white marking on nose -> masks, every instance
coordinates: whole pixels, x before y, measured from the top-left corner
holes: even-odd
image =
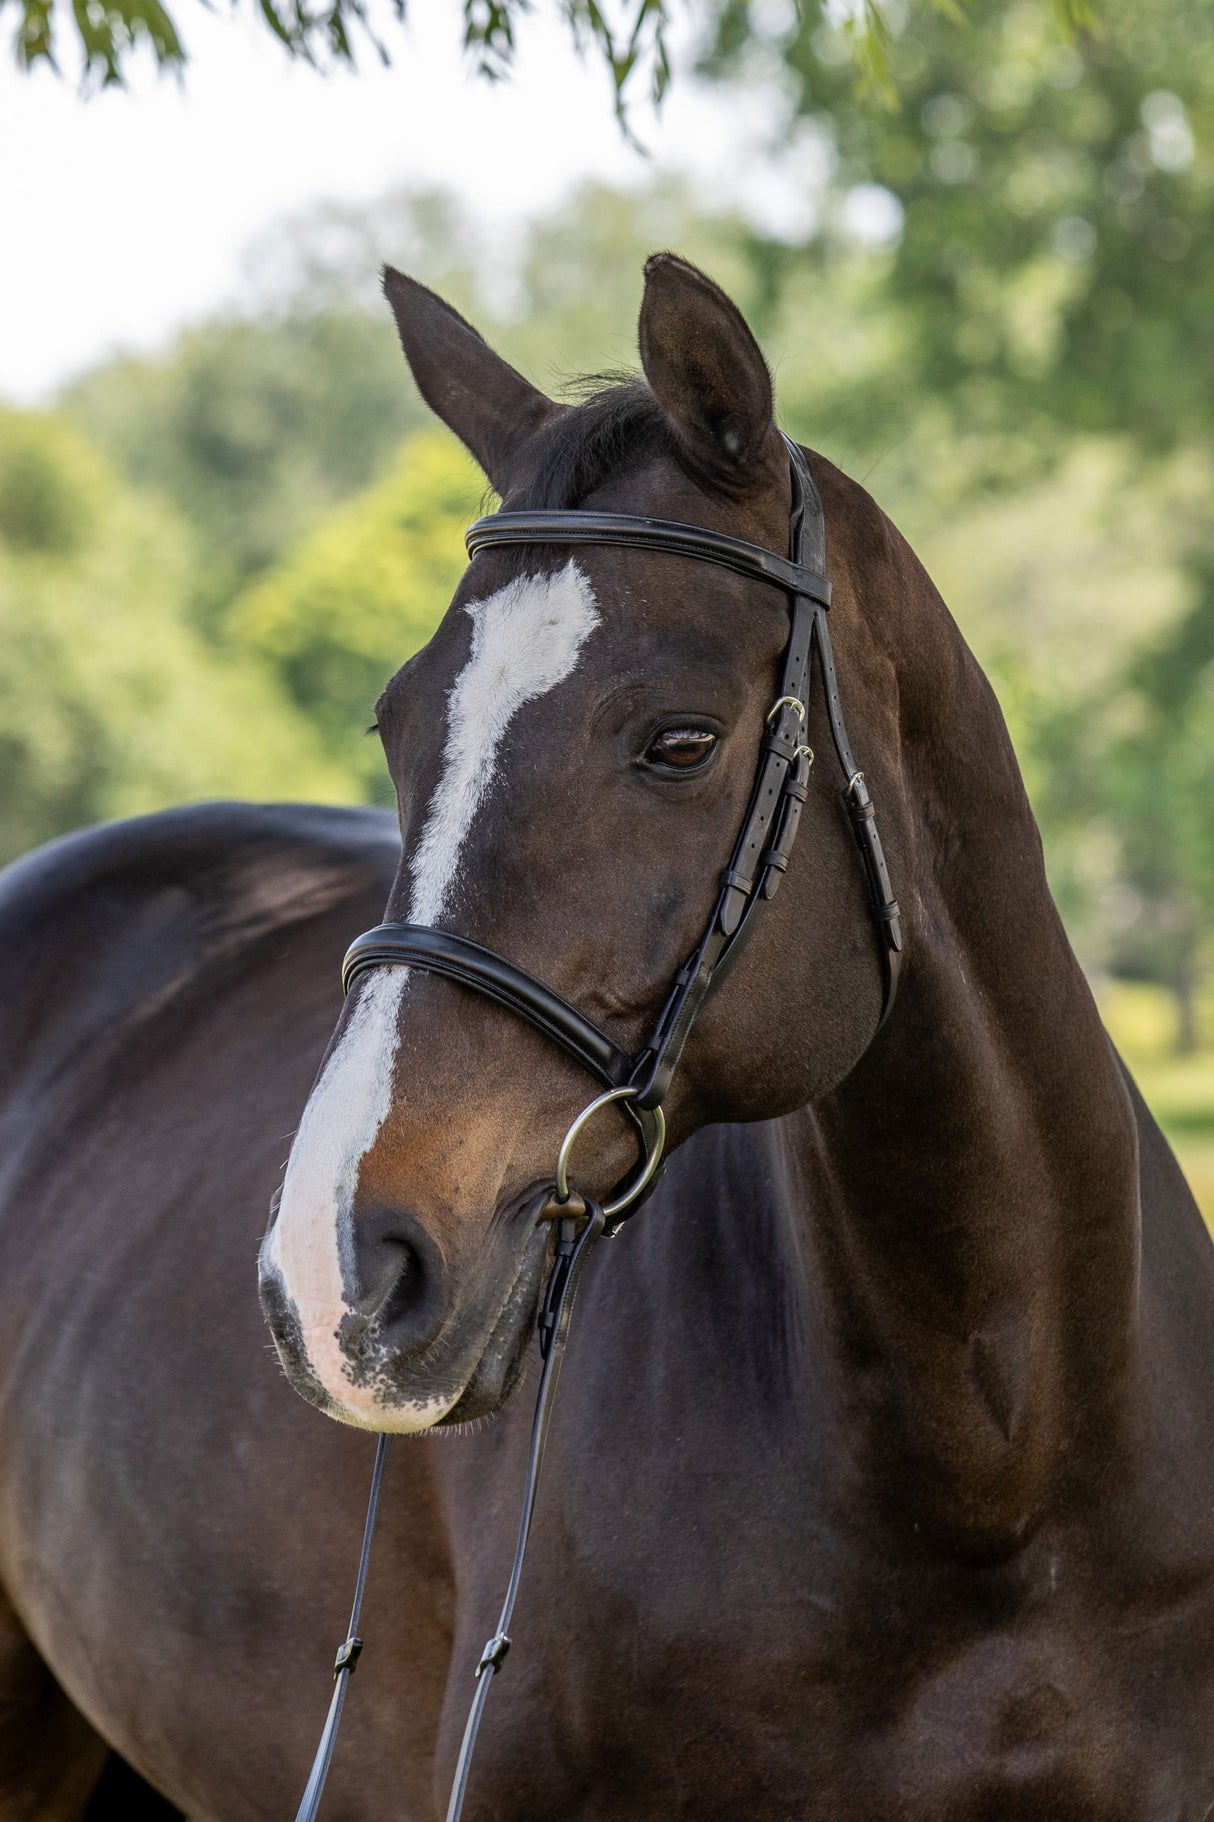
[[[385,1407],[372,1388],[353,1384],[337,1336],[348,1307],[343,1266],[352,1244],[351,1218],[361,1162],[376,1140],[393,1102],[393,1077],[408,970],[387,968],[363,981],[352,1014],[305,1108],[290,1156],[276,1220],[262,1249],[263,1269],[276,1274],[295,1308],[310,1370],[349,1421],[376,1429],[423,1429],[434,1423],[455,1403],[459,1393]],[[499,744],[520,706],[550,691],[573,671],[584,642],[601,622],[588,580],[572,561],[556,575],[519,579],[467,609],[474,625],[471,651],[448,696],[448,727],[442,770],[411,865],[411,922],[436,923],[449,903],[468,831],[494,780]]]
[[[509,723],[521,706],[551,690],[573,671],[584,642],[601,622],[588,579],[572,560],[552,576],[520,578],[488,598],[467,606],[473,625],[471,653],[448,696],[448,728],[443,772],[431,801],[423,831],[411,864],[412,895],[411,922],[433,925],[448,907],[462,849],[472,822],[494,779],[498,749]]]
[[[372,1389],[353,1384],[336,1333],[347,1306],[342,1263],[350,1245],[350,1218],[361,1161],[374,1142],[391,1105],[394,1062],[399,1043],[399,1013],[407,977],[406,970],[385,969],[364,982],[351,1017],[304,1110],[290,1156],[277,1217],[262,1249],[262,1269],[276,1272],[295,1309],[309,1366],[318,1381],[351,1421],[380,1429],[386,1416]],[[453,1398],[428,1401],[425,1408],[405,1407],[393,1414],[393,1427],[425,1428],[448,1410]]]

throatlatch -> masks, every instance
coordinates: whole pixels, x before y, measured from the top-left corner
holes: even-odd
[[[348,993],[361,975],[380,966],[404,966],[434,973],[484,995],[528,1022],[596,1078],[603,1091],[577,1116],[560,1147],[554,1207],[571,1209],[558,1220],[555,1250],[539,1318],[542,1371],[532,1434],[516,1552],[501,1617],[476,1667],[477,1685],[453,1781],[446,1822],[458,1822],[488,1688],[504,1661],[575,1291],[590,1251],[602,1234],[612,1235],[649,1195],[660,1175],[666,1125],[661,1107],[695,1021],[736,962],[760,905],[774,897],[787,869],[808,792],[813,753],[806,739],[815,650],[821,667],[828,724],[844,782],[844,799],[863,863],[882,965],[883,999],[878,1031],[890,1014],[897,992],[903,947],[900,909],[892,891],[869,788],[853,754],[845,727],[828,624],[830,586],[825,576],[825,526],[820,497],[800,448],[788,438],[791,492],[789,558],[716,531],[643,516],[567,511],[500,513],[476,520],[465,537],[469,555],[501,545],[612,545],[705,560],[778,588],[789,597],[790,624],[777,691],[768,714],[749,803],[705,931],[675,978],[649,1041],[631,1056],[561,996],[504,957],[453,933],[407,923],[385,923],[357,938],[344,958],[343,985]],[[635,1124],[642,1152],[639,1165],[603,1207],[573,1195],[567,1174],[571,1147],[592,1113],[616,1103]],[[356,1635],[383,1466],[384,1439],[379,1438],[349,1637],[338,1653],[331,1706],[296,1822],[312,1822],[318,1810],[348,1683],[362,1647]]]

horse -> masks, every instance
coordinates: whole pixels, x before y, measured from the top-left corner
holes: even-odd
[[[430,1822],[442,1814],[477,1660],[504,1587],[527,1451],[534,1322],[554,1244],[547,1209],[560,1139],[593,1090],[576,1061],[496,1002],[430,972],[385,966],[340,992],[339,958],[354,933],[384,915],[445,930],[510,957],[633,1051],[710,914],[749,795],[789,625],[778,595],[752,578],[655,549],[480,549],[433,638],[389,683],[375,712],[399,811],[202,805],[76,834],[16,863],[0,885],[0,1819],[72,1822],[85,1815],[260,1822],[292,1814],[306,1776],[358,1550],[375,1432],[390,1435],[357,1674],[325,1801],[333,1822]],[[813,764],[786,880],[692,1032],[665,1102],[671,1154],[648,1204],[586,1263],[508,1659],[495,1681],[464,1813],[479,1822],[790,1818],[804,1822],[1202,1822],[1214,1812],[1214,1252],[1178,1166],[1107,1034],[1048,891],[1039,838],[996,699],[926,573],[872,498],[819,455],[805,455],[825,510],[837,669],[905,916],[901,984],[891,1016],[850,815],[831,767]],[[767,366],[737,306],[697,269],[667,253],[646,263],[637,377],[555,404],[434,293],[389,268],[384,285],[414,381],[511,510],[646,514],[784,551],[791,487]],[[578,1140],[573,1185],[588,1207],[635,1167],[635,1130],[618,1109],[601,1111]],[[820,692],[803,731],[811,756],[831,739]]]

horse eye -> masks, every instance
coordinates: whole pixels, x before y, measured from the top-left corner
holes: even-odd
[[[653,739],[645,754],[647,763],[668,769],[687,771],[706,763],[716,745],[718,736],[709,729],[691,726],[681,727],[666,728]]]

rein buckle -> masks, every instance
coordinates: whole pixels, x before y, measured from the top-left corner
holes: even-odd
[[[486,1670],[496,1674],[510,1647],[510,1638],[504,1633],[497,1633],[486,1643],[474,1673],[478,1680]]]

